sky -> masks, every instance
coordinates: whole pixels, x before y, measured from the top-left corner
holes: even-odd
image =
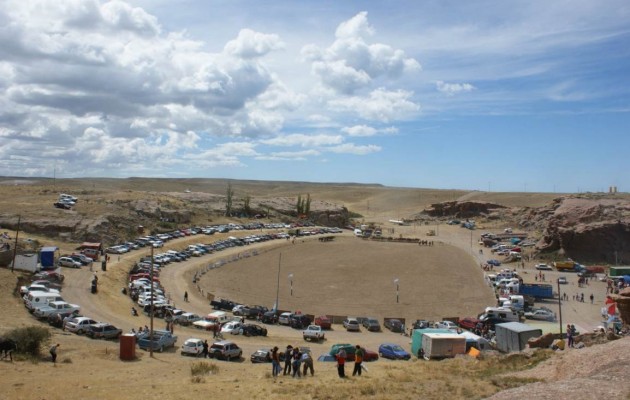
[[[212,178],[323,182],[379,183],[388,186],[522,192],[598,192],[616,185],[619,191],[630,192],[630,4],[627,0],[399,1],[343,1],[135,0],[123,1],[69,0],[5,0],[0,3],[0,175],[31,177],[127,177]]]

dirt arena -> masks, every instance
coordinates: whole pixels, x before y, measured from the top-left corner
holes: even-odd
[[[421,319],[439,320],[444,317],[458,317],[476,314],[495,299],[492,291],[484,285],[481,271],[471,256],[458,248],[437,242],[432,246],[420,246],[416,244],[379,242],[369,241],[345,235],[329,243],[311,239],[296,240],[295,244],[273,249],[248,258],[243,258],[207,272],[198,283],[204,290],[220,297],[247,304],[260,304],[270,307],[275,303],[278,286],[279,310],[296,310],[317,315],[400,317],[410,320]],[[398,304],[395,279],[399,280]],[[293,296],[289,274],[293,275]],[[246,247],[240,254],[250,253]]]

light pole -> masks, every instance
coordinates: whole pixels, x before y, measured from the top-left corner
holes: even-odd
[[[277,312],[279,309],[279,289],[280,279],[281,259],[281,252],[279,255],[278,271],[277,276],[277,283],[276,300],[274,312],[275,311]]]
[[[397,278],[393,281],[396,286],[396,302],[399,303],[399,279]]]
[[[290,281],[290,294],[292,297],[293,293],[293,275],[291,272],[288,276],[288,278]]]
[[[558,293],[559,317],[559,321],[560,335],[560,340],[564,341],[562,333],[563,324],[562,319],[561,297],[560,288],[560,281],[558,277],[557,281]]]

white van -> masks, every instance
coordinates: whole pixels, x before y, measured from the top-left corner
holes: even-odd
[[[31,313],[35,308],[43,306],[52,301],[64,301],[64,300],[59,293],[35,292],[29,292],[24,301],[26,307]]]
[[[206,317],[210,318],[215,319],[221,324],[223,324],[230,321],[231,319],[226,312],[222,311],[216,311],[211,313]]]
[[[509,308],[499,307],[487,307],[482,315],[479,316],[480,321],[483,322],[489,319],[497,319],[501,320],[505,322],[519,322],[520,320],[519,314],[514,310]]]

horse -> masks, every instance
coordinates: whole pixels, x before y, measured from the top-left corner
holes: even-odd
[[[8,355],[12,363],[13,360],[12,357],[12,352],[16,350],[17,348],[17,344],[14,340],[8,339],[0,339],[0,354],[3,354],[2,359],[5,359]]]

